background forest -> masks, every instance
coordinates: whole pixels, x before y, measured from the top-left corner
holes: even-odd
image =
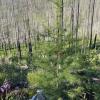
[[[32,96],[36,94],[36,89],[42,89],[44,92],[48,100],[100,100],[100,29],[100,11],[99,13],[100,7],[100,0],[0,0],[0,87],[0,94],[1,100],[29,100]],[[2,92],[2,85],[6,80],[11,82],[11,88],[4,88],[4,92]],[[16,91],[16,87],[18,88]]]

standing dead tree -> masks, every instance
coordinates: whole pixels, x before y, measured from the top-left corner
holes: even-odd
[[[28,46],[29,58],[29,65],[31,63],[32,59],[32,48],[31,35],[30,25],[29,12],[28,14],[29,9],[29,5],[28,0],[26,0],[27,8],[27,16],[26,23],[28,34]]]
[[[92,10],[91,21],[90,34],[90,40],[89,47],[91,50],[92,46],[92,42],[93,34],[93,30],[94,18],[95,5],[95,2],[97,1],[93,0],[92,6]]]
[[[72,0],[71,9],[71,32],[72,36],[71,34],[72,38],[72,47],[73,45],[74,33],[74,10],[75,0]]]
[[[90,18],[91,6],[91,0],[89,0],[88,12],[88,16],[87,20],[88,18],[87,27],[87,32],[88,36],[87,39],[89,39],[89,30],[90,22]]]
[[[23,58],[22,57],[21,49],[21,45],[19,39],[19,31],[20,33],[19,28],[18,26],[17,38],[17,47],[19,54],[19,59]]]
[[[76,35],[75,38],[76,36],[75,42],[76,40],[75,45],[75,54],[77,52],[78,42],[78,33],[79,25],[79,21],[80,9],[80,0],[77,0],[77,6],[76,17],[76,21],[75,34]]]

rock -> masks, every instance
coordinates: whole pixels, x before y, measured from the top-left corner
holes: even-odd
[[[23,65],[25,66],[21,66],[19,67],[25,70],[29,68],[27,65]]]
[[[31,100],[46,100],[46,99],[45,95],[44,95],[42,90],[37,90],[37,94],[34,96],[33,96]]]
[[[97,83],[100,83],[100,79],[98,78],[92,78],[93,81]]]

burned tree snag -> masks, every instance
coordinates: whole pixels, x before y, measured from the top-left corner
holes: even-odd
[[[17,47],[19,54],[19,58],[21,59],[22,58],[21,51],[21,46],[19,40],[17,40]]]
[[[91,19],[91,23],[90,36],[90,41],[89,46],[90,50],[92,48],[91,45],[92,47],[92,43],[93,31],[93,26],[94,20],[94,16],[95,4],[95,0],[93,0],[92,9],[92,14]]]
[[[96,34],[94,38],[94,42],[91,48],[91,49],[95,49],[96,47],[96,46],[97,34]]]
[[[29,18],[28,18],[27,22],[26,25],[27,23],[28,35],[28,45],[29,51],[29,55],[32,56],[32,49],[31,36],[29,23]]]
[[[19,57],[19,59],[22,59],[21,47],[19,39],[19,26],[18,28],[18,32],[17,36],[18,34],[17,39],[17,46]]]

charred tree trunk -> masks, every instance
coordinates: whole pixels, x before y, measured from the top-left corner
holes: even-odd
[[[86,95],[86,100],[95,100],[93,91],[91,90],[87,92]]]
[[[76,20],[76,27],[75,30],[76,38],[75,42],[76,40],[75,45],[75,54],[77,52],[78,42],[78,35],[79,23],[79,19],[80,7],[80,0],[78,0],[77,3],[77,7]]]
[[[93,26],[94,20],[94,16],[95,4],[95,0],[93,0],[92,11],[91,22],[90,35],[90,40],[89,47],[91,50],[92,43],[93,31]]]
[[[27,49],[27,42],[26,33],[24,38],[25,46]]]
[[[19,27],[18,27],[17,40],[17,46],[19,57],[20,61],[22,58],[21,45],[19,39]]]
[[[7,57],[7,46],[5,41],[4,43],[4,48],[5,54]]]
[[[88,18],[87,31],[88,36],[87,39],[89,40],[90,31],[89,30],[90,26],[89,28],[90,24],[89,20],[90,22],[90,17],[91,5],[91,0],[89,1],[89,5],[88,10],[89,8],[88,13]]]
[[[74,33],[74,2],[75,4],[74,0],[72,1],[71,12],[71,32],[72,36],[71,34],[72,38],[71,37],[72,40],[71,46],[73,46]]]
[[[4,38],[4,35],[3,38],[3,43],[4,41],[3,45],[4,51],[5,56],[7,56],[7,47],[6,42]]]
[[[97,35],[96,33],[94,40],[94,42],[92,46],[92,49],[95,49],[96,47],[96,45]]]
[[[29,21],[29,17],[26,21],[27,28],[28,32],[28,63],[31,64],[32,60],[32,48],[31,37],[30,30]]]
[[[21,46],[19,40],[17,40],[17,47],[19,54],[19,59],[22,59],[21,50]]]
[[[30,28],[29,23],[29,19],[28,17],[27,23],[28,35],[28,45],[29,51],[29,55],[32,56],[32,46],[31,39]]]
[[[9,29],[7,25],[7,33],[8,43],[8,47],[11,52],[11,41],[10,40]]]
[[[63,19],[64,15],[64,2],[65,1],[61,0],[61,25],[63,30],[64,26],[64,17]]]

